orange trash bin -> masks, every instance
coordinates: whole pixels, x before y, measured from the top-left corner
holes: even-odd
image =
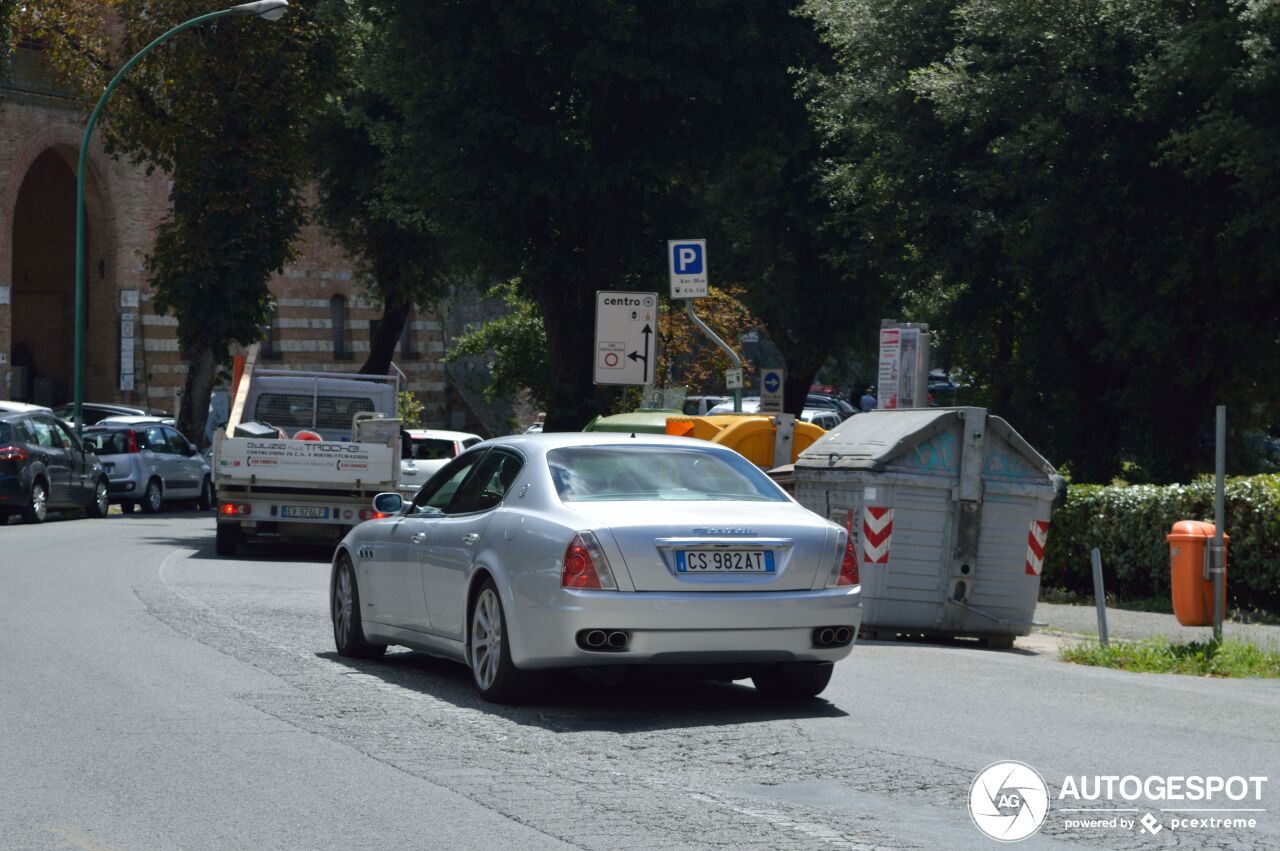
[[[1175,616],[1182,626],[1213,626],[1213,580],[1204,578],[1206,551],[1216,531],[1214,523],[1185,520],[1175,523],[1166,538],[1170,546],[1172,600]],[[1226,547],[1230,537],[1224,533],[1222,611],[1225,620],[1226,602]]]

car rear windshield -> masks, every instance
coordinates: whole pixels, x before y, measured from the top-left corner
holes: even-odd
[[[711,500],[784,502],[787,498],[766,475],[744,458],[735,454],[703,451],[695,449],[640,446],[561,447],[548,452],[547,460],[560,499],[565,502],[594,501],[692,501]]]
[[[433,460],[453,458],[456,454],[454,441],[446,439],[430,438],[414,438],[412,442],[412,458],[416,460]]]
[[[127,432],[123,430],[105,430],[99,431],[84,432],[83,438],[86,448],[99,455],[127,454]]]
[[[14,442],[13,436],[14,432],[13,428],[6,422],[0,422],[0,445],[8,445]]]

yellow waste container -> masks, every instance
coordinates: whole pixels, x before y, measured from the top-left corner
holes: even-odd
[[[1216,531],[1215,525],[1208,522],[1186,520],[1175,523],[1166,538],[1170,546],[1172,603],[1177,621],[1184,626],[1213,626],[1213,581],[1204,577],[1206,551]],[[1223,591],[1222,610],[1225,618],[1226,580],[1226,545],[1230,537],[1224,534],[1223,571]]]

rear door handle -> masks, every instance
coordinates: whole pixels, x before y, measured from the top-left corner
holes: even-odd
[[[476,531],[463,536],[463,543],[467,545],[472,545],[476,543],[480,536]]]
[[[424,532],[418,532],[412,535],[411,540],[413,543],[418,544],[422,543],[425,539],[426,535]]]

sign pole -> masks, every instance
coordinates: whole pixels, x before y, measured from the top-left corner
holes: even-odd
[[[693,300],[689,298],[686,302],[688,315],[692,323],[699,329],[730,357],[735,369],[742,370],[742,365],[741,359],[734,350],[730,347],[708,326],[694,313]],[[734,413],[741,413],[741,387],[733,389],[734,401]]]
[[[1226,406],[1219,405],[1216,409],[1215,487],[1215,532],[1211,547],[1211,572],[1213,583],[1213,626],[1215,643],[1220,643],[1222,639],[1223,621],[1225,551],[1224,542],[1224,514],[1226,411]]]

